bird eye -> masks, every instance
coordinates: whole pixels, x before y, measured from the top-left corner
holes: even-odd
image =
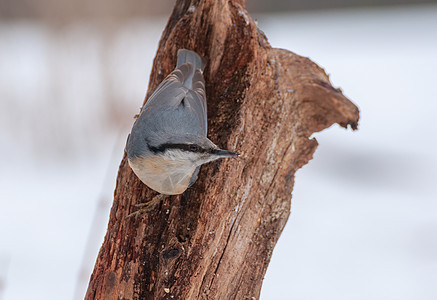
[[[197,152],[199,151],[199,147],[197,145],[193,144],[192,144],[190,145],[189,146],[189,150],[193,152]]]

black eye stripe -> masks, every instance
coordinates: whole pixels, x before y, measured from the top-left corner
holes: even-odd
[[[164,152],[168,149],[177,149],[185,151],[200,153],[204,153],[208,151],[195,144],[179,144],[165,143],[155,147],[148,144],[147,145],[149,149],[150,150],[155,153],[160,153]]]

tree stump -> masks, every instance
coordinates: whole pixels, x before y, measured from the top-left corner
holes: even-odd
[[[194,186],[181,195],[169,197],[151,211],[136,218],[125,217],[136,210],[135,205],[149,200],[157,194],[139,181],[130,168],[125,154],[120,166],[107,232],[93,271],[85,299],[258,299],[264,275],[276,243],[289,217],[294,173],[310,160],[317,146],[317,141],[311,135],[336,123],[356,130],[359,117],[359,109],[343,95],[341,90],[333,87],[323,69],[308,59],[286,50],[273,48],[245,10],[244,1],[232,0],[178,0],[161,38],[151,74],[147,98],[157,86],[175,67],[177,49],[184,48],[193,50],[208,59],[205,75],[208,109],[208,137],[220,147],[240,152],[241,158],[222,160],[204,165]]]

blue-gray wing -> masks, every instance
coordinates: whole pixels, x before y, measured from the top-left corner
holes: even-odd
[[[176,69],[165,78],[160,84],[149,98],[144,106],[142,110],[143,112],[147,107],[147,110],[161,109],[165,109],[171,107],[175,107],[179,106],[181,102],[185,97],[189,90],[183,86],[184,78],[188,76],[193,69],[191,65],[187,64]]]
[[[205,85],[202,72],[199,69],[193,70],[193,65],[190,63],[185,63],[178,67],[169,75],[163,81],[149,98],[143,108],[141,113],[147,111],[148,114],[161,110],[166,110],[170,108],[178,108],[182,105],[186,113],[192,117],[196,118],[204,136],[207,134],[207,115]],[[185,80],[192,80],[192,84],[187,84]],[[189,85],[191,89],[187,88]]]
[[[193,113],[198,120],[202,128],[203,134],[205,137],[207,134],[207,111],[206,98],[205,85],[202,72],[198,68],[194,74],[193,79],[192,88],[183,100],[186,107],[192,110]]]

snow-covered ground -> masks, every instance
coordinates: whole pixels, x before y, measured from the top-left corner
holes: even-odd
[[[313,59],[330,73],[333,84],[340,87],[361,108],[361,120],[358,132],[346,131],[336,126],[315,135],[320,144],[313,161],[297,173],[290,219],[276,248],[263,285],[261,299],[408,299],[429,300],[437,298],[437,164],[435,112],[437,108],[437,37],[437,5],[373,10],[350,10],[258,16],[258,25],[265,32],[273,46],[285,48]],[[55,29],[39,23],[0,23],[0,299],[81,299],[106,228],[118,164],[129,128],[145,94],[151,64],[165,20],[131,21],[104,29],[92,24],[82,24]]]

